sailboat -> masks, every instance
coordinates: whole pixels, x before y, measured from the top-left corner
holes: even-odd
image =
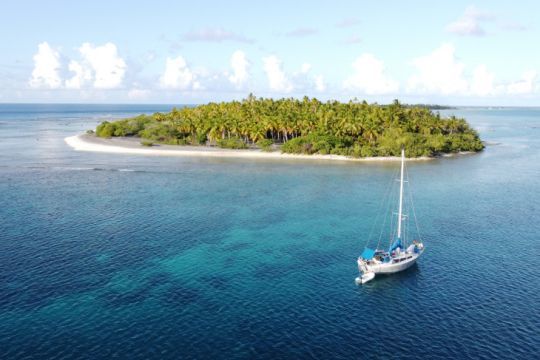
[[[401,156],[401,165],[399,183],[399,199],[396,224],[396,229],[394,232],[391,224],[389,247],[385,249],[379,247],[381,236],[375,249],[366,246],[357,261],[359,271],[359,275],[355,280],[357,285],[364,284],[374,279],[376,274],[390,274],[399,272],[405,270],[415,264],[418,259],[424,252],[424,245],[422,241],[414,240],[408,245],[409,238],[404,231],[405,224],[409,222],[410,216],[404,213],[404,183],[409,181],[404,179],[405,173],[405,151],[402,147]],[[409,206],[412,211],[417,231],[418,227],[410,193],[410,202]]]

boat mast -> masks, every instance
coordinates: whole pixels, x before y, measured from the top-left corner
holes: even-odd
[[[402,147],[401,156],[401,165],[400,186],[400,196],[399,201],[398,222],[398,226],[397,235],[398,239],[401,239],[402,214],[403,200],[403,192],[404,172],[405,152],[404,147]]]

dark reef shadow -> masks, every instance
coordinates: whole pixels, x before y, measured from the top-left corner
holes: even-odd
[[[160,301],[170,306],[177,307],[184,307],[190,304],[197,302],[202,296],[200,291],[191,287],[186,286],[179,283],[173,283],[168,288],[161,292],[160,297]]]
[[[230,286],[230,279],[224,276],[216,275],[210,275],[206,276],[202,276],[199,280],[204,286],[209,286],[217,290],[225,290],[229,288]]]

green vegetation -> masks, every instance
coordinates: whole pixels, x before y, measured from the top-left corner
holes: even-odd
[[[353,144],[353,139],[350,137],[339,137],[332,135],[318,134],[314,133],[294,138],[284,144],[281,149],[283,153],[320,154],[343,154],[352,155],[349,150]]]
[[[484,147],[476,131],[463,119],[454,117],[444,118],[424,106],[401,105],[396,99],[391,105],[369,104],[365,102],[352,101],[345,103],[334,101],[322,102],[313,98],[275,100],[250,97],[241,101],[214,103],[193,107],[175,108],[170,113],[158,113],[110,122],[104,122],[97,127],[96,135],[100,137],[125,136],[137,136],[157,143],[181,145],[212,145],[224,148],[243,149],[254,145],[266,151],[271,151],[275,143],[285,153],[322,154],[334,154],[358,157],[399,155],[401,147],[405,146],[408,157],[426,156],[463,151],[481,151]]]
[[[272,146],[274,143],[272,139],[265,139],[267,138],[259,140],[259,141],[256,143],[258,147],[262,149],[263,151],[270,152],[273,150]]]
[[[153,142],[145,140],[142,140],[141,143],[141,145],[149,147],[153,146],[154,144]]]
[[[217,145],[222,148],[235,149],[246,149],[247,145],[243,140],[238,137],[232,137],[230,138],[226,138],[217,140]]]

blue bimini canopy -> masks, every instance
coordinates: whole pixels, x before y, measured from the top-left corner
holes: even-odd
[[[367,248],[365,248],[361,255],[361,257],[365,260],[371,260],[373,257],[375,253],[375,250]]]

